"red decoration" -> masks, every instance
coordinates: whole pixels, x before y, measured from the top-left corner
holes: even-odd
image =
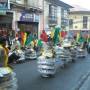
[[[40,36],[41,40],[45,42],[49,41],[48,40],[48,37],[45,31],[43,30],[41,35]]]
[[[67,32],[65,31],[61,31],[61,37],[63,37],[64,38],[67,34]]]

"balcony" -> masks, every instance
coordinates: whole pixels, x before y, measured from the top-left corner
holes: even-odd
[[[57,17],[53,16],[48,16],[48,19],[49,25],[57,25]]]
[[[30,1],[26,0],[22,0],[22,2],[18,2],[15,0],[10,0],[11,6],[11,8],[20,8],[24,10],[28,10],[30,12],[35,12],[42,13],[43,10],[38,7],[38,2],[36,6],[36,2],[35,4],[33,3],[29,4],[31,3],[27,3]]]
[[[63,18],[61,18],[61,24],[67,26],[68,26],[69,22],[69,19]]]

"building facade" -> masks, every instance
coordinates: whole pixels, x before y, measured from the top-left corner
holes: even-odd
[[[67,30],[65,31],[69,30],[69,9],[73,7],[59,0],[43,0],[43,4],[41,5],[44,5],[43,8],[44,11],[42,15],[40,20],[42,28],[41,26],[40,30],[46,30],[46,31],[50,30],[50,28],[57,26],[58,26],[62,29],[60,30]]]
[[[68,14],[70,8],[72,8],[71,6],[63,2],[58,0],[0,0],[0,4],[2,4],[3,1],[5,1],[6,4],[4,6],[6,5],[6,7],[0,7],[0,30],[1,34],[3,34],[2,32],[3,30],[5,34],[6,33],[11,32],[11,31],[15,33],[23,31],[23,32],[27,32],[29,35],[29,33],[34,34],[36,34],[38,38],[39,37],[41,32],[43,31],[41,30],[50,30],[51,27],[54,27],[58,25],[62,30],[68,30],[69,24],[68,16],[69,12]]]
[[[11,31],[13,31],[15,33],[23,31],[24,32],[30,33],[37,34],[37,38],[38,36],[39,20],[39,15],[42,11],[43,10],[39,7],[40,3],[38,1],[40,0],[5,0],[10,3],[6,5],[10,5],[10,7],[8,8],[3,9],[1,6],[0,11],[0,21],[1,19],[0,24],[0,28],[1,34],[3,34],[2,31],[7,32],[7,33]],[[1,4],[3,1],[4,0],[1,0]],[[3,10],[6,12],[1,12]]]
[[[82,35],[87,37],[88,35],[89,33],[90,35],[90,11],[71,11],[70,13],[69,20],[69,24],[70,32],[74,35],[76,35],[78,32],[82,34]]]

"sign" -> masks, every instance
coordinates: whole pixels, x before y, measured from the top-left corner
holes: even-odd
[[[34,16],[33,14],[26,13],[22,13],[20,19],[20,21],[24,21],[33,22]]]
[[[20,21],[24,21],[31,22],[39,22],[39,15],[38,15],[31,13],[25,13],[25,12],[21,14]]]
[[[5,10],[10,9],[10,4],[9,0],[0,0],[0,10]]]

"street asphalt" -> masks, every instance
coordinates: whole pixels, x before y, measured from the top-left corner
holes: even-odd
[[[66,66],[66,67],[62,69],[63,68],[58,68],[56,73],[54,77],[48,78],[42,78],[40,74],[37,70],[37,60],[31,60],[22,64],[18,64],[14,66],[14,70],[16,74],[18,81],[18,90],[90,90],[90,89],[84,89],[83,86],[85,86],[85,83],[90,83],[90,81],[87,79],[90,79],[89,75],[90,69],[90,56],[89,54],[86,58],[82,58],[78,59],[77,60],[75,63],[71,63]]]

